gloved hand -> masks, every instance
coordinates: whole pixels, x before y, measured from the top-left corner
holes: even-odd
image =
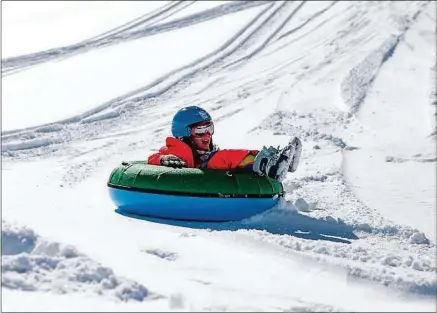
[[[187,167],[187,166],[186,162],[185,162],[178,157],[174,155],[168,154],[170,155],[165,155],[160,158],[160,161],[161,165],[171,167],[178,168]]]

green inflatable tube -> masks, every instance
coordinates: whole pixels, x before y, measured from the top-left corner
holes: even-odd
[[[161,166],[150,165],[143,161],[134,161],[132,162],[124,162],[113,170],[108,181],[108,187],[151,193],[187,196],[227,198],[271,198],[277,196],[283,196],[284,192],[283,187],[281,183],[266,176],[260,176],[254,173],[228,171],[222,170],[203,169],[193,168],[173,168]]]

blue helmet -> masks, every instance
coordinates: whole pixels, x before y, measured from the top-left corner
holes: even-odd
[[[188,106],[190,107],[185,107],[181,109],[177,112],[173,118],[172,125],[172,133],[174,137],[178,138],[191,136],[191,130],[190,125],[202,122],[208,122],[212,121],[211,117],[208,112],[201,108],[196,106]]]

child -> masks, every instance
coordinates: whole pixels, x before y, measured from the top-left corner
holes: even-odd
[[[213,142],[212,137],[214,133],[214,125],[209,113],[197,106],[189,106],[178,111],[174,117],[172,123],[172,133],[174,137],[167,137],[166,142],[166,146],[162,147],[158,152],[148,157],[148,164],[175,167],[187,167],[242,171],[251,171],[261,175],[266,175],[274,179],[282,180],[290,169],[294,172],[297,167],[300,155],[300,146],[296,151],[296,145],[301,142],[295,137],[296,144],[289,147],[281,151],[272,147],[268,148],[264,148],[260,151],[256,150],[238,149],[230,149],[220,150]]]

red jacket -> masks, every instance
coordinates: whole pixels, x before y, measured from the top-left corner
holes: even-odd
[[[160,160],[161,156],[171,154],[176,156],[187,163],[187,167],[194,167],[199,168],[201,164],[194,164],[194,159],[193,152],[189,145],[173,137],[166,137],[166,146],[162,147],[158,152],[148,157],[148,164],[155,165],[161,165]],[[219,150],[211,157],[207,163],[207,168],[224,170],[236,168],[248,154],[255,155],[259,152],[256,150],[234,149],[228,149],[224,150]]]

